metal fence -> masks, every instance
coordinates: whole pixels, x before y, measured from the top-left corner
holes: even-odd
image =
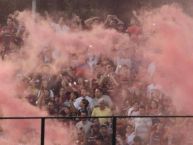
[[[51,120],[56,119],[66,119],[70,120],[81,119],[97,119],[102,118],[111,119],[112,121],[112,145],[116,145],[116,141],[117,127],[117,120],[120,119],[125,119],[142,118],[161,118],[166,119],[170,118],[174,119],[187,118],[185,119],[189,118],[193,119],[193,116],[101,116],[103,117],[99,116],[101,117],[0,117],[0,120],[39,120],[41,124],[40,131],[41,135],[40,136],[40,145],[45,145],[45,134],[46,120],[51,119]]]

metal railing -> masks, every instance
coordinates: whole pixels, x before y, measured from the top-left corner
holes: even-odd
[[[103,118],[112,119],[112,145],[116,145],[116,140],[117,124],[117,119],[122,119],[126,118],[124,119],[139,118],[167,118],[165,119],[170,118],[193,118],[193,116],[192,116],[188,115],[190,116],[108,116],[92,117],[87,116],[89,117],[54,117],[50,116],[49,118],[49,116],[45,117],[0,117],[0,120],[41,120],[41,124],[40,133],[41,133],[40,138],[40,145],[45,145],[45,124],[46,126],[45,121],[48,119],[73,119],[71,120],[76,119],[96,119]]]

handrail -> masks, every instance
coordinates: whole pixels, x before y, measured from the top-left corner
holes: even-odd
[[[23,116],[24,117],[20,116],[6,117],[0,117],[0,119],[10,119],[8,120],[13,119],[43,119],[41,118],[50,119],[72,119],[81,118],[79,119],[84,118],[94,118],[92,119],[97,118],[95,119],[100,118],[114,118],[112,117],[121,118],[193,118],[193,115],[170,115],[166,116],[87,116],[83,117],[75,116],[70,117],[68,116],[69,117],[65,116],[30,116],[32,117],[25,116],[27,117]]]
[[[22,116],[12,117],[0,117],[0,120],[4,119],[7,120],[31,120],[29,119],[36,120],[41,120],[41,132],[40,141],[40,145],[45,145],[45,123],[46,119],[78,119],[76,118],[83,119],[87,118],[85,119],[92,118],[90,119],[107,118],[111,118],[112,120],[112,145],[116,145],[116,127],[117,119],[130,118],[193,118],[193,115],[170,115],[166,116],[88,116],[82,117],[74,116],[70,117],[60,116],[32,116],[30,117],[26,116],[20,117]]]

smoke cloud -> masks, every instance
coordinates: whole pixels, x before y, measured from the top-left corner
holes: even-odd
[[[164,93],[171,97],[177,109],[186,113],[192,113],[192,88],[193,86],[191,81],[192,75],[191,76],[192,70],[192,63],[193,58],[192,54],[193,50],[192,51],[193,45],[192,41],[193,36],[191,32],[193,28],[193,19],[189,16],[183,12],[183,11],[179,6],[175,5],[167,6],[167,5],[152,11],[147,12],[142,16],[143,22],[142,21],[144,33],[147,40],[145,43],[144,55],[149,59],[156,64],[156,72],[154,75],[154,79],[158,84],[162,86]]]
[[[1,108],[3,116],[46,116],[47,113],[32,106],[28,103],[22,95],[24,90],[22,85],[18,85],[21,83],[19,76],[26,76],[33,72],[34,73],[42,72],[56,74],[62,66],[77,66],[85,62],[88,55],[104,55],[112,58],[117,56],[120,51],[125,53],[128,57],[132,56],[133,48],[137,48],[136,55],[143,63],[142,70],[147,69],[147,65],[150,61],[156,65],[156,70],[153,66],[150,70],[152,76],[146,76],[149,74],[144,71],[141,72],[141,78],[153,81],[160,85],[163,92],[172,98],[178,110],[182,110],[186,113],[192,113],[193,97],[192,98],[193,82],[192,84],[193,52],[193,37],[192,33],[193,27],[193,19],[183,12],[181,8],[175,5],[169,5],[152,10],[146,11],[139,16],[143,33],[142,33],[138,43],[132,41],[127,34],[123,34],[111,29],[107,29],[102,26],[96,26],[91,30],[74,30],[65,29],[59,32],[53,28],[54,22],[50,20],[37,15],[35,21],[29,12],[24,12],[20,13],[17,19],[21,25],[25,26],[26,32],[24,35],[24,45],[19,52],[8,58],[4,61],[0,62],[1,69],[0,72],[0,96]],[[36,145],[39,143],[40,125],[39,121],[5,121],[7,120],[1,122],[5,134],[0,139],[0,144],[7,145],[13,145],[21,143],[32,145]],[[47,135],[46,143],[49,145],[56,144],[68,145],[73,143],[71,136],[73,132],[72,128],[70,129],[72,133],[68,132],[69,127],[65,127],[56,121],[48,121],[46,125],[49,126],[46,131]],[[51,54],[55,59],[50,65],[46,66],[40,61],[40,55],[43,50],[48,50],[52,52]],[[76,59],[71,58],[75,55]],[[88,74],[93,75],[89,71]]]

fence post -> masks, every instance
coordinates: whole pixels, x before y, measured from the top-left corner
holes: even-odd
[[[45,137],[45,118],[41,118],[41,145],[44,145]]]
[[[117,118],[114,116],[113,115],[112,122],[112,145],[116,145],[116,124]]]

